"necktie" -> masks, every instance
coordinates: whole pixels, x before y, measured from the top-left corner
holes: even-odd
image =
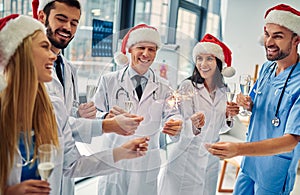
[[[136,90],[137,95],[139,99],[139,101],[141,97],[143,92],[142,90],[141,81],[142,76],[136,75],[135,78],[137,82],[135,90]]]
[[[62,71],[61,67],[62,59],[60,55],[58,55],[57,58],[56,62],[55,60],[56,65],[55,67],[57,76],[63,87],[64,87],[64,83],[63,78]]]

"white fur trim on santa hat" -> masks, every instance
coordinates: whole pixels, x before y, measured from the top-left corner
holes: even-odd
[[[37,12],[38,10],[38,12],[44,9],[46,5],[56,0],[39,0],[39,4]]]
[[[277,10],[273,10],[266,16],[265,20],[265,24],[270,23],[277,24],[281,26],[285,27],[300,36],[300,16],[298,16],[295,14],[288,11]]]
[[[23,39],[34,33],[37,30],[41,30],[45,32],[45,26],[40,22],[28,16],[21,15],[17,17],[17,18],[9,20],[0,32],[0,66],[5,67],[11,57],[15,52],[15,51],[18,47],[23,41]]]
[[[194,47],[193,52],[193,59],[196,64],[196,59],[197,55],[202,54],[212,54],[219,59],[224,63],[224,54],[222,49],[221,46],[218,45],[214,43],[208,42],[200,42]]]
[[[225,64],[224,55],[222,48],[218,45],[214,43],[208,42],[200,42],[194,47],[193,52],[193,59],[196,64],[196,59],[197,55],[202,54],[212,54],[217,58],[221,60],[223,64]],[[222,75],[225,77],[230,77],[234,76],[236,72],[234,68],[232,67],[227,67],[225,66],[222,70]]]
[[[161,46],[161,41],[160,36],[157,30],[155,30],[151,28],[140,28],[131,32],[127,42],[126,47],[129,48],[133,45],[140,42],[150,42],[156,44],[159,49]]]

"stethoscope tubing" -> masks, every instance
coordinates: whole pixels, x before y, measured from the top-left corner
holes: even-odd
[[[280,120],[278,114],[279,110],[282,100],[284,94],[288,81],[290,78],[297,65],[299,61],[299,54],[296,62],[293,66],[288,75],[286,79],[282,90],[278,101],[275,113],[275,117],[271,120],[272,125],[276,127],[279,126],[280,122]],[[269,67],[273,66],[273,67],[270,73],[266,79],[268,79],[274,71],[276,66],[276,62],[275,62]],[[259,94],[263,93],[258,90],[254,90],[255,93],[259,95]],[[263,87],[265,84],[267,80],[266,80],[262,83],[261,87]]]

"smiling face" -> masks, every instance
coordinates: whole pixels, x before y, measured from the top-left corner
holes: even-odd
[[[48,82],[52,80],[52,76],[51,76],[53,69],[53,63],[56,59],[56,55],[51,51],[51,45],[45,34],[43,32],[39,31],[32,39],[32,54],[34,57],[34,64],[36,68],[38,76],[38,81],[41,82]]]
[[[297,44],[297,40],[295,34],[286,28],[275,24],[266,24],[265,28],[264,37],[264,43],[266,52],[266,56],[268,60],[274,61],[283,59],[290,55],[290,54],[292,50],[293,49],[297,47],[293,47],[293,44]]]
[[[54,50],[62,49],[66,48],[71,40],[73,39],[76,32],[80,17],[81,13],[79,9],[75,7],[69,6],[63,3],[57,2],[55,2],[55,6],[54,9],[51,9],[49,15],[46,17],[45,13],[42,12],[40,17],[38,18],[44,22],[44,23],[47,28],[47,36],[51,43],[55,48]]]
[[[207,79],[211,79],[214,77],[217,67],[217,63],[216,58],[214,55],[210,54],[198,54],[196,58],[196,66],[202,78]]]
[[[131,66],[135,71],[141,75],[145,74],[148,70],[149,68],[152,64],[156,56],[157,50],[157,45],[153,43],[145,42],[141,42],[139,43],[138,43],[129,48],[129,53],[131,53]]]

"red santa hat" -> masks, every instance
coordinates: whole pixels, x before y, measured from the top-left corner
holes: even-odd
[[[34,0],[32,1],[32,5],[33,17],[37,19],[38,19],[38,12],[44,9],[46,5],[56,0]]]
[[[206,34],[199,43],[197,43],[193,50],[193,59],[195,63],[197,55],[202,54],[212,54],[217,58],[221,60],[222,62],[226,64],[222,71],[223,76],[228,77],[233,77],[235,73],[235,69],[231,66],[232,58],[231,54],[232,54],[231,50],[222,42],[212,35],[210,34]]]
[[[36,20],[28,16],[16,14],[13,14],[6,17],[0,19],[0,69],[3,70],[7,65],[10,59],[14,54],[16,50],[23,41],[23,39],[24,39],[35,32],[35,31],[40,30],[45,31],[45,28],[43,24]],[[0,78],[0,88],[3,87],[3,78]],[[2,90],[1,88],[0,91]]]
[[[283,4],[279,4],[279,5],[273,7],[267,10],[265,14],[265,24],[270,23],[276,24],[284,27],[290,30],[300,36],[300,12],[297,10],[293,8],[288,5]]]
[[[126,35],[124,37],[122,41],[121,52],[117,52],[114,56],[114,58],[115,62],[119,65],[123,65],[128,64],[128,59],[126,55],[126,49],[128,49],[137,43],[142,42],[150,42],[156,44],[159,49],[161,46],[161,42],[160,35],[156,28],[153,27],[145,24],[140,24],[130,29]]]

